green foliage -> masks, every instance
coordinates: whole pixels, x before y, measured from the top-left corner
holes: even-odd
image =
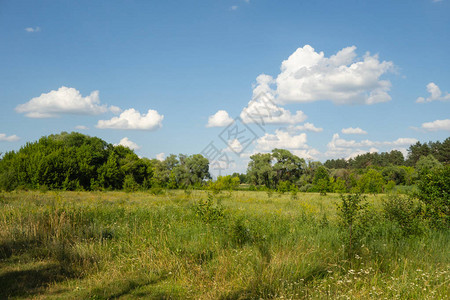
[[[416,164],[416,169],[420,177],[426,174],[431,172],[436,169],[442,168],[442,164],[432,155],[431,154],[429,155],[420,157]]]
[[[139,188],[139,186],[132,175],[130,174],[129,174],[125,176],[125,177],[123,185],[123,190],[127,192],[134,192],[138,190]]]
[[[373,169],[369,169],[360,179],[358,182],[358,187],[360,192],[363,193],[368,193],[375,194],[380,193],[383,191],[384,181],[383,177],[379,171]]]
[[[327,192],[330,192],[331,188],[330,179],[328,171],[324,166],[320,166],[315,170],[313,182],[315,186],[315,190],[319,192],[322,195],[326,195]]]
[[[150,187],[149,192],[152,195],[158,196],[156,195],[162,195],[166,193],[165,189],[161,187],[156,186],[151,188]]]
[[[348,243],[347,244],[346,252],[348,256],[352,255],[354,251],[359,245],[358,238],[362,232],[357,230],[363,228],[362,220],[367,207],[366,197],[359,194],[350,194],[348,195],[341,195],[341,202],[337,206],[338,215],[341,227],[346,234],[344,237],[344,241]]]
[[[448,229],[450,225],[450,165],[446,165],[445,167],[433,169],[429,172],[421,175],[418,187],[419,191],[417,194],[418,199],[424,203],[426,210],[425,215],[434,227]]]
[[[385,186],[385,191],[388,192],[393,191],[396,185],[395,181],[391,180],[389,180]]]
[[[280,182],[288,181],[292,183],[298,180],[303,172],[305,167],[305,161],[287,150],[281,149],[273,149],[271,153],[267,153],[263,154],[259,153],[251,156],[247,171],[247,180],[254,185],[264,185],[268,188],[276,188]]]
[[[253,233],[251,229],[250,228],[248,220],[242,217],[238,217],[233,223],[230,228],[229,235],[230,241],[235,245],[241,247],[246,244],[250,244],[253,242],[255,238]]]
[[[277,188],[277,192],[281,194],[288,192],[291,190],[291,182],[286,180],[283,180],[279,182]]]
[[[204,222],[208,224],[222,220],[224,216],[224,210],[223,206],[219,203],[214,198],[211,194],[209,194],[206,200],[201,199],[194,205],[194,210],[197,216]]]
[[[299,179],[305,167],[305,160],[291,153],[290,151],[276,148],[272,150],[272,158],[276,161],[273,166],[273,169],[275,173],[275,184],[277,185],[279,182],[286,181],[294,182]]]
[[[269,152],[265,154],[257,154],[250,156],[250,161],[248,165],[247,174],[251,183],[255,185],[264,185],[269,188],[274,186],[274,179],[276,174],[272,167],[272,156]]]
[[[232,190],[236,189],[239,185],[240,184],[239,177],[233,177],[230,175],[226,175],[228,176],[218,176],[217,180],[215,182],[211,181],[208,184],[208,189],[212,191],[216,194],[224,190]]]
[[[336,193],[343,193],[347,192],[347,189],[345,180],[341,178],[337,178],[333,183],[332,188],[333,192]]]
[[[290,190],[290,194],[291,200],[298,200],[298,193],[299,191],[296,185],[292,185]]]
[[[147,189],[153,186],[161,186],[171,188],[177,188],[191,185],[200,186],[204,180],[209,178],[209,161],[200,154],[190,156],[180,155],[178,159],[174,154],[170,156],[163,162],[139,157],[130,149],[120,145],[114,146],[96,137],[91,137],[78,133],[64,133],[42,137],[38,142],[28,143],[17,152],[12,151],[5,154],[0,160],[0,189],[9,191],[18,188],[39,189],[45,186],[47,189],[80,190],[117,190],[125,188],[129,191],[134,191],[141,188]]]
[[[409,197],[392,194],[383,199],[382,205],[384,217],[388,220],[394,222],[401,228],[403,235],[407,236],[412,235],[419,235],[422,231],[421,208],[420,204],[415,201]]]

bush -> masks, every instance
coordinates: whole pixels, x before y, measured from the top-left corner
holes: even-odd
[[[436,228],[443,228],[441,229],[449,228],[450,222],[450,164],[442,168],[436,168],[430,171],[429,173],[421,174],[420,180],[418,186],[419,191],[417,194],[418,199],[425,204],[425,217],[429,219],[431,225]]]
[[[237,218],[230,228],[230,234],[229,232],[231,242],[235,245],[240,247],[246,244],[250,244],[254,241],[254,237],[252,232],[249,226],[248,221],[241,217]]]
[[[346,234],[343,241],[347,243],[347,250],[346,252],[350,258],[355,248],[356,250],[358,238],[362,230],[356,230],[359,229],[364,229],[362,218],[365,212],[367,207],[367,203],[365,203],[366,197],[359,194],[350,194],[348,195],[341,195],[341,203],[337,205],[338,215],[340,223],[342,229]]]
[[[280,194],[282,194],[289,191],[291,188],[291,184],[290,182],[286,180],[287,181],[281,181],[278,183],[277,190]]]
[[[129,174],[125,176],[125,177],[123,185],[123,188],[125,192],[133,192],[138,190],[139,186],[137,182],[135,180],[133,176],[134,175]]]
[[[410,235],[416,235],[422,233],[421,226],[421,219],[420,215],[421,209],[420,204],[415,201],[409,197],[397,195],[390,195],[384,199],[382,203],[383,207],[383,214],[385,218],[397,224],[401,228],[403,235],[407,236]]]
[[[206,200],[201,199],[195,204],[194,209],[197,216],[203,220],[201,221],[203,221],[208,224],[223,219],[224,215],[224,209],[222,205],[216,201],[214,201],[213,195],[209,194]]]

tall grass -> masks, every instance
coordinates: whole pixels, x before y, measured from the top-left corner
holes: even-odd
[[[449,232],[425,230],[415,235],[403,235],[396,223],[383,218],[381,196],[369,196],[370,209],[366,216],[367,229],[360,236],[358,247],[349,258],[345,248],[345,232],[339,227],[336,205],[340,200],[339,195],[298,194],[298,199],[286,195],[244,191],[221,193],[212,197],[202,191],[170,191],[165,193],[79,192],[23,192],[3,193],[0,197],[0,298],[62,298],[85,299],[133,298],[176,299],[249,299],[272,298],[314,299],[322,298],[448,299],[449,273]]]

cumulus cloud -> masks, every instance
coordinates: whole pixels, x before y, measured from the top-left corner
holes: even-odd
[[[223,151],[228,152],[233,152],[237,154],[242,152],[243,148],[243,147],[239,140],[238,139],[234,139],[229,141],[228,142],[228,147],[223,150]]]
[[[335,133],[332,138],[332,139],[327,145],[327,152],[324,154],[328,157],[339,158],[350,158],[364,153],[371,152],[377,152],[380,150],[376,147],[390,148],[391,150],[399,148],[401,146],[408,146],[417,142],[417,139],[411,138],[399,138],[394,141],[379,141],[361,140],[363,141],[348,140],[340,138],[339,134]]]
[[[149,131],[158,129],[162,127],[162,123],[164,116],[159,114],[156,110],[148,110],[147,114],[140,114],[140,112],[132,108],[124,111],[117,117],[114,117],[109,120],[99,120],[96,127],[102,129],[111,129],[134,130],[149,130]]]
[[[118,114],[122,112],[122,109],[119,107],[112,105],[109,108],[109,110],[114,114]]]
[[[26,29],[25,27],[25,31],[31,33],[36,32],[40,32],[41,30],[41,28],[39,27],[33,27],[35,28],[31,27],[27,27]]]
[[[6,134],[2,133],[0,133],[0,141],[13,142],[18,141],[20,138],[16,135],[7,136]]]
[[[307,140],[307,136],[304,132],[297,135],[293,135],[289,134],[289,132],[282,130],[277,129],[273,135],[268,133],[256,140],[256,151],[270,151],[275,148],[288,149],[308,149]]]
[[[228,125],[233,122],[233,120],[225,110],[218,110],[214,115],[210,116],[208,120],[208,125],[207,123],[206,127],[223,127]]]
[[[86,126],[82,125],[79,125],[75,126],[75,129],[80,130],[86,130],[90,129]]]
[[[165,153],[164,152],[160,152],[162,153],[156,154],[156,159],[160,161],[164,161],[165,157]]]
[[[323,128],[318,128],[313,124],[308,122],[306,123],[302,124],[304,125],[290,126],[288,127],[288,131],[303,131],[318,132],[322,132],[323,130]]]
[[[346,158],[347,160],[353,158],[358,157],[356,156],[362,155],[366,153],[376,153],[380,151],[376,148],[373,148],[373,147],[368,150],[357,150],[349,154]]]
[[[416,103],[425,103],[435,101],[449,101],[450,99],[450,94],[446,92],[444,96],[443,97],[441,90],[435,83],[431,82],[426,86],[428,92],[430,93],[429,97],[426,98],[422,97],[418,97],[416,101]]]
[[[127,137],[125,137],[121,139],[118,145],[120,145],[128,148],[132,150],[139,150],[141,147],[134,142],[128,139],[130,138]]]
[[[287,60],[282,62],[280,73],[275,80],[269,76],[273,85],[272,92],[276,97],[276,102],[280,104],[293,103],[303,103],[324,100],[328,100],[338,104],[371,104],[389,101],[392,97],[388,94],[391,84],[388,80],[380,80],[381,76],[392,70],[394,66],[392,62],[379,60],[378,55],[365,54],[362,58],[358,58],[354,46],[344,48],[335,54],[327,58],[323,52],[317,52],[310,45],[306,45],[302,48],[298,48]]]
[[[432,122],[427,122],[422,124],[421,128],[428,131],[450,131],[450,119],[446,119],[444,120],[436,120]]]
[[[309,149],[295,150],[290,150],[293,154],[297,156],[306,160],[316,160],[321,153],[317,150],[313,148]]]
[[[367,132],[358,127],[356,128],[348,127],[350,128],[345,128],[340,131],[344,134],[365,134],[363,135],[367,134]]]
[[[242,111],[240,115],[241,119],[246,123],[280,124],[293,124],[303,122],[307,117],[302,111],[298,111],[294,114],[276,104],[275,93],[270,86],[273,82],[273,79],[267,75],[263,74],[256,77],[257,84],[254,86],[252,99]]]
[[[79,91],[73,88],[62,86],[57,90],[53,90],[48,93],[44,93],[37,97],[33,98],[29,101],[23,104],[18,105],[15,109],[17,113],[24,113],[27,117],[34,118],[48,118],[57,117],[63,114],[70,114],[93,115],[104,113],[108,111],[108,110],[117,111],[117,107],[113,106],[109,108],[105,105],[100,105],[99,95],[99,91],[94,91],[88,96],[83,97]]]

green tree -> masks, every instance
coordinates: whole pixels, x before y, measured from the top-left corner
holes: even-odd
[[[123,185],[123,175],[121,172],[118,161],[119,157],[115,152],[111,152],[108,158],[107,162],[98,169],[98,179],[99,183],[103,188],[116,189],[121,189]]]
[[[277,173],[273,170],[272,163],[272,156],[270,153],[264,154],[258,153],[250,156],[250,161],[248,165],[247,174],[251,183],[257,185],[264,185],[269,188],[274,187],[274,179]]]
[[[314,186],[315,184],[315,189],[322,195],[326,195],[327,192],[330,192],[331,187],[330,184],[330,179],[328,171],[324,166],[319,166],[315,171],[313,182]]]
[[[272,158],[276,160],[273,166],[273,169],[275,173],[275,186],[281,181],[285,181],[296,182],[300,177],[305,167],[305,160],[294,155],[290,151],[282,149],[273,149],[272,152]]]
[[[381,173],[374,169],[369,169],[360,179],[358,182],[358,187],[361,193],[370,193],[375,194],[380,193],[383,191],[384,181],[383,177]]]
[[[419,200],[423,202],[426,206],[426,210],[425,214],[433,226],[439,228],[448,229],[450,224],[450,165],[446,165],[445,167],[435,168],[431,169],[431,171],[425,173],[421,173],[418,186],[419,190],[418,195]]]
[[[418,173],[418,174],[422,175],[426,173],[428,173],[435,169],[442,168],[442,164],[432,155],[431,154],[429,155],[420,157],[416,164],[416,169]]]

